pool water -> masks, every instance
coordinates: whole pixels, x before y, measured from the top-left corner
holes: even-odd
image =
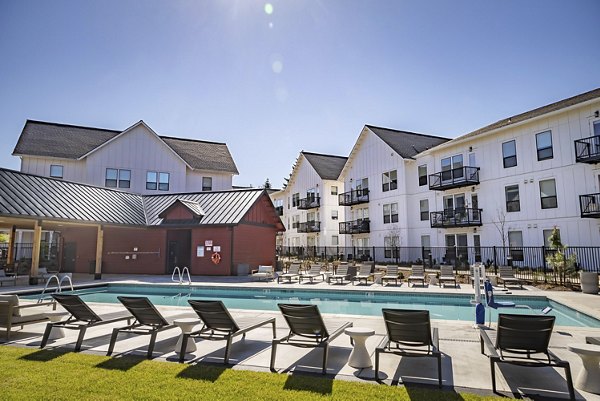
[[[227,308],[251,310],[278,310],[277,303],[305,303],[317,305],[322,313],[374,316],[381,316],[381,308],[428,309],[432,319],[474,321],[475,309],[470,302],[473,297],[469,295],[459,295],[404,293],[377,291],[378,292],[341,290],[330,291],[303,289],[251,289],[240,287],[224,287],[123,284],[108,284],[104,286],[73,291],[87,302],[118,303],[117,295],[147,296],[156,305],[187,306],[187,299],[222,300]],[[541,314],[542,310],[548,306],[553,309],[547,314],[556,316],[556,325],[561,326],[591,327],[600,328],[600,321],[561,304],[540,296],[519,296],[497,295],[497,301],[511,301],[526,308],[505,308],[497,310],[486,309],[486,323],[492,316],[492,321],[496,321],[499,312],[526,314]],[[31,295],[23,298],[38,299],[40,295]]]

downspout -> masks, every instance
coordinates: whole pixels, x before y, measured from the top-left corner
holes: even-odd
[[[233,274],[238,272],[234,272],[234,232],[235,226],[231,226],[233,227],[230,227],[231,232],[230,251],[230,274],[228,275],[232,276],[236,274]]]

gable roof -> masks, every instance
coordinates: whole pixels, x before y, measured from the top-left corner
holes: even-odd
[[[168,214],[171,210],[179,205],[181,205],[186,209],[196,218],[202,218],[205,214],[198,202],[191,201],[185,199],[177,198],[174,202],[169,205],[158,214],[158,217],[164,220],[164,219]]]
[[[307,160],[312,166],[320,177],[325,180],[337,180],[348,158],[347,157],[330,155],[314,153],[302,151],[302,153]]]
[[[61,158],[79,160],[127,130],[122,131],[30,120],[27,120],[12,154],[17,156],[24,155]],[[177,138],[157,135],[171,150],[193,169],[225,172],[235,174],[239,174],[234,161],[225,143],[221,143],[189,139]]]
[[[371,125],[366,125],[372,132],[380,138],[398,154],[405,159],[411,159],[418,154],[424,151],[434,147],[450,140],[449,138],[435,136],[387,128],[379,127]]]

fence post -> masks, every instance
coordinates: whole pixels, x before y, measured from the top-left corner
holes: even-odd
[[[373,254],[372,259],[374,263],[375,261],[375,246],[372,246],[372,256]]]
[[[547,265],[545,257],[546,252],[546,248],[544,244],[541,248],[542,254],[543,267],[544,275],[544,283],[547,283]]]
[[[397,266],[399,263],[400,252],[400,248],[399,247],[395,247],[395,261]]]
[[[493,246],[493,262],[495,274],[497,274],[497,253],[496,246]]]

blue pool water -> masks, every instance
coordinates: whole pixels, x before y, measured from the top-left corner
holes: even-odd
[[[187,299],[208,299],[221,300],[228,308],[254,310],[277,310],[277,303],[308,303],[317,305],[322,313],[376,316],[381,316],[381,308],[428,309],[432,319],[474,321],[474,306],[470,304],[471,295],[456,295],[411,293],[356,291],[343,290],[329,291],[306,289],[251,289],[240,287],[224,287],[161,285],[109,284],[105,286],[73,291],[88,302],[119,303],[116,296],[125,295],[146,296],[154,303],[158,305],[187,306]],[[538,314],[549,305],[553,310],[548,314],[556,316],[556,325],[600,328],[600,321],[594,318],[543,297],[535,296],[520,296],[498,295],[497,301],[511,301],[519,305],[524,305],[529,308],[501,308],[500,312],[530,314]],[[491,310],[492,321],[496,320],[499,311]],[[486,308],[486,321],[489,320],[490,308]],[[30,295],[30,299],[37,299],[39,295]]]

